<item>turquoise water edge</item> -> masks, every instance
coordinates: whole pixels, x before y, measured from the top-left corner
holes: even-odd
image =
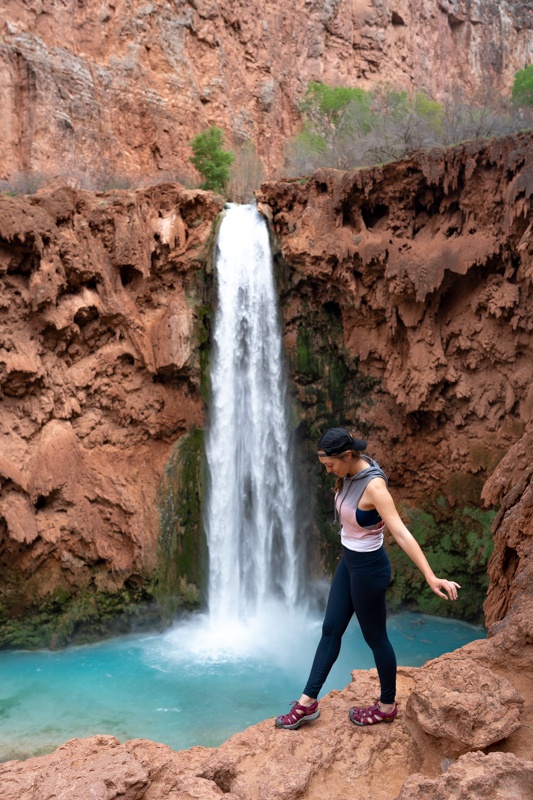
[[[145,738],[164,743],[177,750],[197,745],[217,746],[237,731],[289,710],[289,704],[302,690],[320,633],[321,618],[283,618],[283,624],[267,614],[260,620],[226,631],[212,628],[207,617],[196,615],[161,634],[130,635],[87,646],[71,647],[61,651],[8,651],[0,653],[0,761],[50,752],[68,739],[110,733],[123,741],[134,738]],[[454,620],[402,612],[389,618],[389,631],[400,665],[415,666],[486,635],[484,629]],[[351,681],[350,670],[374,667],[371,655],[354,620],[345,635],[341,654],[322,692],[343,688]]]

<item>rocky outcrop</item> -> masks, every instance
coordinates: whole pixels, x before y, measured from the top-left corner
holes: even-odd
[[[533,582],[533,565],[531,561],[531,552],[533,544],[533,530],[531,524],[533,504],[533,468],[530,463],[533,443],[533,431],[528,431],[515,445],[502,460],[499,468],[486,484],[483,493],[485,502],[494,504],[501,503],[499,512],[495,522],[494,553],[489,564],[490,587],[484,607],[487,625],[493,634],[500,632],[506,637],[507,648],[516,651],[525,641],[529,645],[533,644],[533,622],[529,608],[529,604]]]
[[[87,185],[123,185],[125,177],[168,176],[182,178],[190,173],[190,138],[213,123],[225,129],[230,144],[252,139],[269,176],[282,165],[285,141],[300,128],[299,103],[310,80],[370,87],[382,83],[408,89],[422,89],[441,100],[459,90],[478,99],[496,92],[508,96],[515,71],[529,64],[533,37],[533,13],[528,4],[490,0],[423,0],[415,5],[404,0],[330,0],[324,3],[298,0],[289,7],[279,0],[261,4],[220,0],[191,0],[178,4],[123,0],[102,3],[69,1],[44,5],[40,0],[7,0],[0,10],[0,86],[3,112],[0,122],[0,180],[31,171]]]
[[[449,743],[450,752],[480,749],[505,739],[521,727],[520,719],[524,700],[508,680],[497,676],[488,668],[476,663],[473,659],[442,658],[423,667],[417,677],[417,685],[410,695],[407,705],[407,712],[426,733]]]
[[[161,478],[177,438],[203,421],[201,357],[206,334],[201,310],[208,294],[210,241],[213,220],[222,208],[223,199],[203,192],[189,192],[176,185],[163,185],[140,192],[96,195],[59,188],[28,199],[0,197],[0,253],[3,313],[0,334],[0,386],[2,391],[0,482],[0,530],[2,538],[1,622],[8,642],[19,644],[16,619],[34,605],[57,617],[70,598],[83,603],[88,614],[97,594],[113,606],[119,590],[126,592],[125,604],[136,598],[154,575],[159,532],[158,495]],[[34,645],[50,642],[41,618]],[[73,632],[67,628],[59,637],[59,643]]]

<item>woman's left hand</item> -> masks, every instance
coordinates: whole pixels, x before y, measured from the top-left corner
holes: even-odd
[[[433,592],[444,599],[456,600],[458,596],[458,591],[461,587],[458,583],[444,579],[436,578],[436,577],[427,581]]]

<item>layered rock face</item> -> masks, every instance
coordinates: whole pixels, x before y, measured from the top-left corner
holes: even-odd
[[[0,197],[0,245],[2,321],[0,347],[1,414],[0,421],[0,526],[2,541],[2,615],[16,616],[47,598],[57,614],[60,601],[74,595],[141,589],[154,572],[160,523],[158,516],[158,488],[175,440],[202,420],[200,341],[206,334],[199,314],[204,298],[212,221],[221,209],[223,199],[201,192],[189,192],[173,184],[131,194],[93,195],[61,188],[29,199]]]
[[[415,4],[402,0],[298,0],[289,7],[280,0],[262,4],[225,0],[188,0],[184,2],[147,3],[143,1],[42,3],[38,0],[8,0],[0,10],[0,94],[3,112],[0,122],[0,180],[28,170],[86,185],[108,185],[128,177],[189,174],[190,137],[211,124],[223,127],[231,144],[251,138],[269,175],[283,163],[284,142],[300,128],[298,104],[310,79],[370,88],[380,82],[406,89],[422,89],[441,101],[460,89],[470,98],[484,97],[488,86],[492,94],[509,95],[515,71],[529,64],[533,51],[533,13],[528,3],[469,0],[423,0]]]

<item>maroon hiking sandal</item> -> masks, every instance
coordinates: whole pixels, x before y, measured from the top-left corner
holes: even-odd
[[[379,703],[376,703],[372,706],[361,708],[355,707],[350,710],[349,715],[350,720],[356,725],[361,726],[365,726],[375,724],[382,722],[393,722],[397,715],[399,707],[395,706],[391,713],[387,713],[380,711]]]
[[[302,705],[297,701],[293,701],[291,711],[287,714],[276,717],[275,722],[276,727],[289,730],[294,730],[300,727],[303,723],[315,720],[320,716],[320,712],[318,708],[318,700],[307,707]]]

